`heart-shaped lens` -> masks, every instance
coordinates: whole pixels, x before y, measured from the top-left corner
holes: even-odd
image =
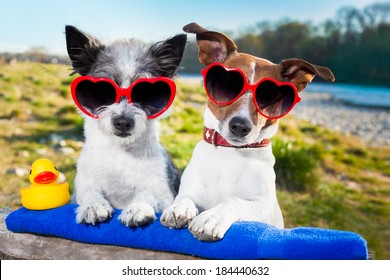
[[[164,81],[158,81],[153,83],[144,81],[138,83],[133,86],[131,93],[131,98],[132,102],[140,106],[145,112],[147,116],[152,117],[156,117],[165,111],[171,104],[173,100],[174,94],[172,87],[168,83]]]
[[[279,85],[270,80],[266,80],[260,82],[257,87],[256,92],[256,99],[257,105],[261,112],[265,115],[273,118],[282,116],[290,110],[294,104],[295,98],[295,92],[294,88],[290,85],[285,84]]]
[[[218,103],[228,103],[235,99],[241,92],[244,86],[245,82],[243,77],[241,73],[237,71],[233,70],[225,70],[221,65],[215,65],[210,68],[207,72],[205,79],[205,83],[206,89],[211,98]]]
[[[108,82],[104,81],[93,82],[89,80],[82,80],[76,86],[74,95],[76,99],[76,103],[80,108],[81,110],[94,115],[96,114],[97,110],[103,106],[107,106],[115,103],[116,97],[116,90],[114,86]]]

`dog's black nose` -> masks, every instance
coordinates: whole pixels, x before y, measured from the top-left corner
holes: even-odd
[[[130,131],[134,128],[135,124],[135,122],[133,118],[126,117],[122,116],[117,117],[112,119],[112,123],[116,131],[115,132],[116,135],[121,136],[128,136]]]
[[[249,134],[252,128],[250,121],[244,118],[238,117],[233,117],[229,123],[229,128],[231,132],[234,136],[243,137],[244,137]]]

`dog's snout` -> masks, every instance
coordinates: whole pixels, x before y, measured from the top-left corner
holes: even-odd
[[[116,133],[115,134],[119,136],[125,136],[129,135],[129,133],[134,127],[135,126],[135,122],[133,118],[120,116],[115,118],[112,121],[112,123],[116,131]]]
[[[233,117],[229,123],[229,128],[231,133],[235,136],[240,137],[244,137],[249,134],[252,128],[250,121],[244,118],[238,117]]]

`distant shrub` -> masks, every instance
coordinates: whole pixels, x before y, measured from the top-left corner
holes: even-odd
[[[5,96],[4,100],[10,103],[15,103],[19,100],[18,99],[16,96],[12,95],[7,95],[9,96]]]
[[[199,111],[193,108],[186,106],[178,113],[178,124],[176,128],[179,133],[202,133],[203,125],[202,116]]]
[[[317,174],[317,168],[319,161],[319,151],[313,146],[289,142],[284,142],[278,138],[273,141],[273,152],[276,159],[276,162],[274,167],[276,175],[276,184],[278,188],[284,189],[290,191],[306,191],[310,188],[314,188],[318,186],[319,180]]]
[[[13,109],[10,113],[8,118],[11,119],[24,119],[26,114],[23,110],[19,109]]]
[[[68,114],[75,114],[77,113],[76,106],[72,105],[64,105],[66,106],[62,106],[57,112],[56,115],[58,116],[62,116]]]
[[[61,125],[72,125],[76,127],[82,127],[83,125],[83,118],[80,116],[76,114],[68,114],[59,118],[58,119],[58,123]]]
[[[41,100],[35,100],[37,101],[33,101],[32,103],[35,107],[40,108],[46,108],[47,104],[48,103]]]
[[[362,157],[367,157],[368,154],[366,150],[362,148],[354,147],[350,148],[349,147],[346,151],[346,153],[357,156]]]
[[[67,87],[61,86],[58,90],[61,97],[65,98],[69,98],[70,96],[70,89]]]
[[[303,133],[312,134],[317,134],[319,133],[321,128],[317,126],[311,125],[307,125],[305,126],[301,126],[300,129]]]
[[[14,82],[14,79],[12,77],[8,76],[4,76],[2,77],[1,77],[3,82],[7,82],[10,83]]]
[[[71,83],[75,78],[76,77],[71,76],[73,77],[69,77],[61,80],[61,85],[65,86],[69,86]]]
[[[180,88],[183,93],[197,93],[199,92],[199,88],[197,87],[192,86],[194,85],[181,84]]]
[[[45,81],[41,79],[35,79],[34,78],[33,83],[38,86],[42,86],[45,85]]]

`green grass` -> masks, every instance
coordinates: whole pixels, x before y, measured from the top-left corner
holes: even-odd
[[[274,167],[276,174],[276,184],[282,189],[290,191],[307,191],[311,188],[314,188],[318,186],[319,180],[317,169],[320,159],[319,153],[315,146],[300,142],[285,142],[279,138],[275,138],[273,142],[273,152],[276,159],[277,159]]]
[[[366,146],[356,138],[331,131],[288,116],[281,120],[278,134],[273,140],[273,149],[276,159],[275,169],[277,176],[277,194],[285,219],[286,227],[311,226],[353,231],[359,233],[368,241],[369,249],[377,259],[390,259],[390,147],[371,148]],[[19,188],[29,184],[27,175],[19,177],[14,174],[6,174],[12,168],[21,168],[28,171],[32,162],[39,157],[47,157],[53,160],[60,171],[64,173],[72,188],[75,175],[75,165],[82,146],[83,137],[82,128],[82,118],[78,115],[69,93],[69,87],[73,77],[69,77],[69,66],[39,64],[35,63],[18,63],[14,65],[0,64],[0,207],[8,206],[12,208],[20,207]],[[202,85],[189,85],[177,80],[177,95],[171,115],[161,121],[161,141],[168,151],[179,168],[184,171],[196,144],[201,138],[203,126],[203,114],[206,98]],[[74,149],[69,153],[60,152],[64,147]]]

